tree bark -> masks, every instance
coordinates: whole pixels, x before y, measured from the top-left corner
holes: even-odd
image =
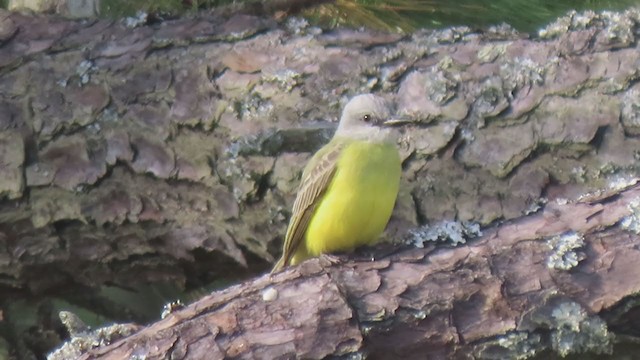
[[[385,258],[370,262],[350,261],[333,265],[322,258],[312,260],[278,274],[266,275],[208,296],[129,337],[108,346],[90,351],[81,359],[122,359],[137,355],[150,359],[178,358],[183,359],[225,358],[252,359],[324,358],[330,356],[352,356],[365,354],[374,359],[431,359],[460,358],[490,359],[527,358],[551,349],[560,354],[583,353],[610,354],[614,344],[625,334],[637,333],[637,322],[630,317],[638,311],[636,296],[640,289],[636,274],[640,274],[639,228],[628,225],[640,220],[640,185],[628,189],[563,205],[551,204],[543,211],[486,230],[484,235],[466,245],[453,248],[404,249]],[[558,258],[572,263],[570,252],[577,254],[578,262],[569,268],[561,267]]]
[[[302,168],[309,155],[329,139],[343,103],[354,94],[372,91],[394,99],[398,114],[415,120],[402,137],[404,181],[387,237],[405,239],[410,229],[445,219],[489,224],[515,219],[548,203],[570,201],[587,192],[635,177],[640,143],[638,68],[640,57],[635,30],[640,18],[636,9],[623,13],[569,14],[531,38],[503,26],[476,33],[465,27],[418,32],[409,36],[343,29],[328,32],[293,21],[282,24],[246,14],[226,18],[214,13],[149,25],[104,20],[70,21],[52,17],[0,12],[0,197],[0,288],[3,310],[19,299],[61,298],[117,319],[131,318],[130,313],[102,298],[101,285],[130,289],[162,279],[189,288],[213,281],[237,281],[265,271],[277,256]],[[487,284],[497,286],[498,278],[486,278]],[[608,240],[616,233],[603,233]]]

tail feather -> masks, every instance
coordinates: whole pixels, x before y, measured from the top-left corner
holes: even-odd
[[[271,271],[271,274],[276,273],[282,270],[288,265],[285,260],[284,256],[280,258]]]

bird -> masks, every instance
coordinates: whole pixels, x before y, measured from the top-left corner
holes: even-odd
[[[353,97],[344,108],[336,131],[330,141],[313,155],[304,169],[283,244],[282,256],[272,269],[273,274],[290,265],[296,265],[309,258],[331,253],[351,251],[358,247],[375,243],[383,232],[391,216],[399,189],[401,174],[401,160],[396,143],[398,132],[391,127],[405,123],[405,121],[391,118],[390,109],[385,99],[373,94],[363,94]]]

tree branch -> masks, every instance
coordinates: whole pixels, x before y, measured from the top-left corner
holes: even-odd
[[[265,276],[212,294],[123,340],[88,353],[81,359],[119,359],[138,354],[150,359],[174,357],[187,359],[216,358],[320,358],[362,353],[381,359],[394,358],[422,359],[428,353],[430,359],[453,358],[475,353],[478,358],[512,358],[525,348],[534,354],[550,348],[561,355],[584,352],[610,353],[616,338],[612,330],[624,321],[625,315],[638,310],[636,305],[621,311],[612,311],[640,292],[640,284],[632,274],[640,273],[639,229],[620,225],[638,221],[640,214],[640,185],[621,192],[564,205],[550,204],[541,212],[494,227],[469,244],[452,248],[404,249],[386,258],[371,262],[348,262],[336,265],[319,258],[278,274]],[[573,267],[570,252],[582,254]],[[553,259],[565,259],[563,265]]]

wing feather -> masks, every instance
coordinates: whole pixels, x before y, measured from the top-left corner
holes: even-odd
[[[291,259],[304,240],[305,234],[312,217],[318,204],[329,185],[337,169],[336,165],[340,154],[344,147],[344,144],[336,143],[332,145],[320,150],[312,159],[304,172],[299,190],[292,210],[292,214],[284,241],[282,256],[271,272],[278,271],[289,265]]]

